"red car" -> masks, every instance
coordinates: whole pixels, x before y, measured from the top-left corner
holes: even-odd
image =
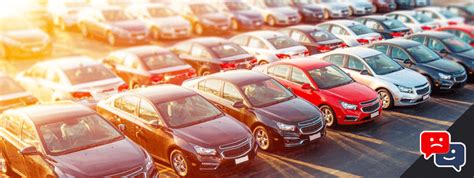
[[[157,46],[153,46],[145,46],[133,47],[113,52],[104,58],[102,62],[108,66],[132,88],[143,86],[153,85],[167,83],[180,85],[183,81],[196,76],[196,71],[191,66],[180,59],[173,53],[166,49]]]
[[[443,27],[436,29],[439,31],[443,31],[451,33],[458,37],[463,41],[470,44],[470,45],[474,47],[474,26],[470,25],[466,25],[464,24],[462,25],[455,25]]]
[[[381,117],[382,108],[377,93],[373,90],[361,84],[357,83],[348,75],[338,67],[330,63],[323,61],[307,58],[279,61],[271,64],[253,68],[256,70],[269,75],[273,77],[285,86],[293,91],[297,95],[305,99],[315,105],[319,107],[326,120],[326,125],[330,127],[338,124],[343,125],[348,125],[359,124],[371,121]]]

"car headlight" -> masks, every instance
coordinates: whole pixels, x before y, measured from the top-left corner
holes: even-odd
[[[217,151],[215,149],[209,148],[205,148],[200,146],[194,145],[193,147],[196,152],[201,155],[216,155]]]
[[[129,34],[127,31],[120,28],[112,28],[112,32],[118,35],[119,36],[128,36]]]
[[[144,152],[146,153],[146,158],[145,167],[147,171],[151,169],[152,169],[152,168],[154,164],[153,160],[151,156],[148,152]]]
[[[438,73],[439,77],[442,79],[446,80],[450,80],[451,79],[451,75],[444,74],[442,73]]]
[[[277,125],[280,130],[285,131],[293,131],[295,130],[295,126],[293,125],[289,125],[278,122],[276,122]]]
[[[409,87],[405,87],[405,86],[395,84],[395,86],[401,91],[399,92],[408,93],[413,93],[413,89]]]
[[[349,110],[357,110],[357,105],[351,104],[341,101],[340,102],[341,105],[344,109]]]

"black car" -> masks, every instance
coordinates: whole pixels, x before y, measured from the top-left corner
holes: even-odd
[[[106,40],[110,45],[125,44],[142,44],[148,41],[147,37],[148,33],[145,23],[137,19],[133,19],[127,16],[124,10],[117,6],[102,6],[104,7],[92,8],[86,9],[81,12],[79,16],[79,28],[83,36],[87,37],[90,36],[101,38]]]
[[[256,65],[257,59],[238,45],[225,39],[216,37],[202,37],[188,40],[175,45],[170,49],[174,52],[179,55],[179,57],[192,66],[197,72],[197,74],[201,76],[223,71],[238,69],[249,69]]]
[[[232,30],[254,30],[259,29],[263,26],[264,22],[263,16],[261,14],[246,3],[240,0],[225,0],[217,5],[221,10],[232,14],[233,16],[232,20],[231,21],[231,26]]]
[[[231,30],[231,15],[224,12],[220,12],[219,10],[209,3],[196,1],[198,2],[176,3],[172,5],[176,11],[180,13],[183,17],[189,21],[193,28],[194,33],[198,35],[209,34],[220,34],[228,32]]]
[[[292,0],[288,0],[288,5],[298,10],[299,14],[301,15],[303,23],[304,22],[316,22],[324,20],[323,8],[319,6],[311,1]]]
[[[401,22],[395,19],[388,17],[380,15],[370,15],[372,16],[367,16],[356,18],[355,21],[357,21],[365,25],[370,28],[376,32],[380,33],[384,39],[391,39],[397,37],[402,37],[409,34],[410,33],[410,29]]]
[[[474,5],[472,4],[468,5],[462,4],[453,4],[447,6],[447,9],[457,15],[465,18],[466,22],[470,23],[471,25],[474,21]]]
[[[310,51],[310,55],[327,52],[338,48],[347,46],[343,41],[331,33],[323,29],[310,25],[296,25],[298,26],[293,26],[281,29],[278,31],[287,35],[292,39],[298,42],[306,47]]]
[[[430,83],[433,89],[448,90],[450,89],[461,88],[465,85],[467,78],[466,71],[462,66],[455,62],[445,59],[438,55],[438,54],[422,44],[415,41],[403,39],[392,39],[371,44],[369,47],[382,52],[404,66],[420,73],[426,77]]]
[[[12,108],[30,105],[37,103],[39,101],[34,96],[29,93],[11,78],[7,75],[0,72],[0,86],[2,86],[2,89],[0,91],[0,113],[4,111]]]
[[[458,38],[452,34],[445,32],[423,32],[412,35],[406,38],[419,42],[423,44],[437,53],[444,58],[452,60],[462,65],[465,69],[471,79],[474,75],[474,48],[468,44]]]

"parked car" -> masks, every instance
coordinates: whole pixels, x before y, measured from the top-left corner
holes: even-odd
[[[376,13],[376,12],[383,13],[394,11],[397,7],[395,0],[371,0],[371,1],[373,5],[373,12]]]
[[[341,3],[338,3],[332,0],[315,0],[311,2],[313,2],[319,5],[323,8],[323,18],[326,19],[346,18],[350,16],[349,11],[349,6],[346,5]]]
[[[464,4],[451,4],[447,6],[447,9],[457,15],[465,18],[466,22],[472,24],[474,21],[474,5]]]
[[[192,35],[192,27],[190,23],[176,12],[168,7],[164,5],[160,4],[139,4],[130,6],[126,10],[127,14],[133,18],[138,19],[145,23],[148,29],[149,34],[152,38],[156,40],[161,39],[174,39],[187,38]]]
[[[253,71],[245,70],[237,70],[228,72],[212,74],[208,76],[190,80],[184,82],[183,86],[187,87],[199,93],[222,109],[228,114],[248,126],[257,142],[260,149],[265,151],[274,150],[281,147],[292,147],[304,145],[320,139],[326,135],[325,122],[323,117],[319,109],[307,101],[296,96],[282,85],[267,75]]]
[[[15,81],[7,75],[3,73],[0,72],[0,86],[2,86],[2,90],[0,90],[0,113],[1,113],[6,110],[17,107],[25,106],[35,104],[38,102],[37,98],[32,95],[28,92]]]
[[[458,16],[452,12],[444,8],[438,7],[422,7],[424,8],[419,8],[415,10],[433,19],[442,26],[455,25],[460,24],[464,24],[465,19],[462,17]]]
[[[288,5],[298,10],[299,13],[302,18],[302,21],[307,23],[316,22],[324,20],[323,8],[319,5],[314,2],[314,0],[288,0]]]
[[[245,2],[241,0],[223,0],[225,1],[220,1],[217,5],[221,11],[232,14],[231,26],[232,30],[256,30],[261,29],[264,23],[264,20],[262,15],[256,10]]]
[[[267,24],[271,26],[284,25],[292,25],[300,23],[302,18],[301,17],[297,10],[291,8],[288,4],[283,1],[265,0],[251,0],[250,2],[256,10],[260,12],[264,19]]]
[[[5,16],[0,18],[0,58],[6,59],[11,58],[35,57],[46,56],[51,54],[53,45],[50,36],[39,28],[34,26],[30,22],[23,18],[18,16]]]
[[[37,63],[28,69],[18,74],[16,79],[22,86],[42,101],[53,101],[72,100],[91,107],[95,107],[96,102],[101,99],[112,95],[121,91],[127,90],[128,86],[123,80],[116,76],[102,64],[88,57],[82,56],[73,56],[69,57],[59,58]]]
[[[384,39],[390,39],[398,37],[403,37],[410,34],[410,29],[401,22],[392,18],[380,15],[370,15],[372,16],[368,16],[360,17],[353,20],[360,22],[376,32],[380,34],[381,34]]]
[[[128,84],[130,88],[134,88],[151,85],[164,84],[164,83],[179,84],[183,81],[196,76],[196,71],[173,53],[167,49],[156,46],[150,46],[141,46],[128,48],[112,52],[101,61],[112,70],[115,74],[123,79]]]
[[[382,52],[396,61],[400,64],[421,74],[427,78],[430,84],[432,89],[439,90],[446,90],[458,88],[462,88],[465,84],[467,79],[466,71],[460,64],[443,58],[427,47],[422,44],[415,41],[403,39],[392,39],[372,44],[370,47]],[[413,77],[405,77],[405,79],[409,79]]]
[[[356,21],[350,20],[331,20],[317,25],[315,26],[330,32],[340,39],[344,41],[348,46],[356,46],[368,44],[378,41],[383,39],[381,35],[364,25]]]
[[[335,0],[336,2],[344,4],[349,6],[349,14],[350,16],[355,15],[369,15],[373,13],[373,10],[374,8],[371,2],[368,1],[370,0]]]
[[[376,50],[363,47],[355,47],[338,50],[317,57],[332,63],[342,68],[356,81],[369,87],[377,92],[382,103],[382,109],[389,109],[395,106],[411,106],[420,104],[426,101],[430,98],[431,88],[428,81],[424,76],[402,66],[384,54]]]
[[[29,3],[27,7],[27,8],[18,10],[21,15],[22,18],[24,18],[35,27],[36,27],[42,30],[50,35],[54,35],[54,24],[52,15],[49,13],[45,7],[34,3]]]
[[[223,112],[200,95],[190,90],[174,85],[162,85],[138,89],[117,95],[98,103],[98,111],[103,117],[107,118],[119,128],[131,139],[138,143],[150,153],[156,159],[170,164],[174,171],[181,177],[186,177],[199,172],[216,172],[234,168],[240,166],[253,160],[257,153],[257,145],[249,129],[243,124]]]
[[[310,54],[307,48],[301,45],[287,36],[281,33],[272,31],[265,31],[256,31],[244,33],[234,36],[229,40],[239,45],[244,49],[255,56],[258,64],[265,64],[276,61],[284,59],[289,59],[307,56]]]
[[[133,19],[128,16],[122,8],[115,6],[100,6],[102,7],[90,8],[86,9],[80,12],[79,17],[79,27],[81,32],[84,37],[97,37],[101,39],[105,39],[109,45],[126,44],[140,44],[145,43],[149,40],[147,39],[148,33],[146,24],[141,21],[137,19]]]
[[[226,39],[215,37],[202,37],[200,38],[196,38],[181,42],[171,47],[171,50],[177,54],[182,59],[194,68],[199,76],[208,75],[212,73],[221,72],[238,69],[249,69],[257,64],[257,59],[237,44]]]
[[[134,177],[138,176],[149,177],[158,177],[158,172],[154,166],[153,159],[148,153],[130,140],[107,121],[92,110],[82,105],[71,103],[59,103],[55,104],[43,104],[5,111],[1,117],[0,132],[2,136],[0,149],[5,172],[14,172],[18,175],[24,177]]]
[[[449,33],[453,34],[459,38],[463,41],[470,44],[470,45],[474,47],[474,26],[470,25],[455,25],[451,26],[443,27],[436,29],[439,31],[449,32]]]
[[[232,15],[222,12],[221,12],[210,3],[202,2],[188,2],[186,3],[180,2],[171,5],[176,11],[180,13],[183,17],[189,21],[193,28],[194,33],[198,35],[209,34],[220,34],[229,32],[231,29],[231,21]]]
[[[395,1],[397,5],[397,9],[402,10],[410,10],[416,7],[416,1],[418,0],[395,0]]]
[[[397,20],[401,22],[406,26],[410,28],[413,33],[415,33],[427,30],[433,30],[437,28],[441,27],[439,23],[436,22],[431,18],[419,12],[413,11],[395,11],[384,15],[386,16]]]
[[[52,16],[54,25],[58,26],[63,31],[77,26],[78,22],[78,15],[81,10],[90,6],[87,2],[87,0],[50,0],[48,3],[47,7],[48,11]]]
[[[445,32],[436,32],[430,31],[432,32],[427,32],[419,33],[412,35],[407,38],[418,42],[426,46],[432,50],[436,52],[441,56],[445,58],[453,61],[463,66],[468,75],[468,79],[474,77],[474,48],[467,43],[463,42],[463,41],[452,34]]]
[[[305,46],[309,51],[309,55],[313,55],[315,54],[327,52],[335,49],[340,48],[346,47],[346,45],[343,41],[327,31],[312,25],[295,25],[297,26],[292,26],[278,30],[280,32],[288,36],[295,41],[296,41]]]
[[[370,88],[356,82],[345,72],[338,67],[328,62],[317,60],[310,58],[303,58],[299,59],[280,61],[267,65],[254,68],[254,70],[264,73],[271,76],[277,80],[283,85],[291,90],[298,96],[306,100],[319,107],[324,116],[326,122],[326,126],[330,127],[338,125],[351,125],[369,122],[381,117],[382,113],[381,101],[378,98],[378,94]]]

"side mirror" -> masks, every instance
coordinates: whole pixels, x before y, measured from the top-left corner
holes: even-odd
[[[363,70],[359,72],[361,73],[359,74],[364,75],[369,75],[369,74],[368,70]]]
[[[244,103],[242,102],[244,101],[239,101],[235,102],[231,105],[235,108],[241,109],[246,107]]]
[[[124,124],[120,124],[119,123],[118,128],[121,132],[123,132],[127,129],[126,128]]]
[[[305,90],[309,90],[313,88],[312,87],[309,83],[306,83],[302,85],[301,88],[301,89]]]
[[[160,128],[162,126],[160,120],[156,120],[158,119],[149,121],[149,125],[150,125],[155,128]]]
[[[24,155],[34,155],[39,154],[39,153],[36,148],[37,147],[32,146],[29,146],[22,148],[19,152]]]

